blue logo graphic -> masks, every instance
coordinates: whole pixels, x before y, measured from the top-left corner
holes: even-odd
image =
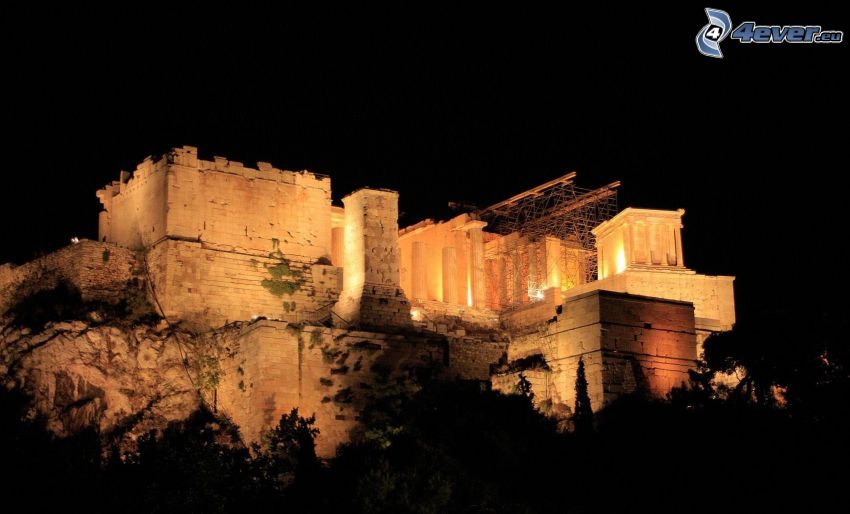
[[[728,36],[730,30],[732,25],[730,17],[727,12],[717,9],[705,8],[709,23],[703,27],[696,37],[697,48],[701,54],[711,57],[718,58],[724,57],[719,47],[719,43]]]
[[[718,45],[729,35],[731,40],[746,44],[753,43],[770,43],[835,44],[843,42],[843,31],[837,30],[825,30],[819,25],[759,25],[751,21],[746,21],[733,30],[730,17],[727,12],[717,9],[705,8],[709,23],[702,28],[696,38],[697,47],[700,53],[709,57],[720,58],[724,57]]]

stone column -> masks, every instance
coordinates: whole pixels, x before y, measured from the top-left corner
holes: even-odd
[[[334,227],[331,232],[331,255],[332,265],[341,267],[344,266],[344,227]]]
[[[533,241],[527,245],[528,267],[528,280],[535,288],[542,289],[537,275],[537,244]]]
[[[683,258],[683,250],[682,245],[681,230],[682,226],[680,225],[675,228],[674,237],[675,235],[675,242],[677,258],[677,266],[681,267],[685,266]]]
[[[424,242],[418,241],[412,242],[411,269],[411,280],[412,294],[413,298],[420,300],[427,299],[426,276],[426,246]]]
[[[633,233],[633,247],[634,263],[639,264],[648,264],[648,244],[647,227],[645,223],[639,222],[634,226]]]
[[[648,225],[647,235],[648,239],[648,244],[649,264],[658,265],[662,263],[662,259],[661,250],[658,244],[658,227],[656,223],[652,223]]]
[[[548,288],[555,287],[561,290],[561,241],[553,237],[547,237],[545,240],[545,246],[546,280]]]
[[[481,221],[474,221],[467,224],[470,244],[470,286],[471,290],[472,306],[478,308],[484,308],[486,301],[486,283],[484,251],[483,235],[482,230],[486,223]]]
[[[627,222],[623,228],[623,235],[624,253],[625,263],[627,267],[633,263],[633,237],[632,224]]]
[[[522,255],[520,249],[517,249],[512,252],[513,276],[513,288],[512,303],[519,305],[519,304],[523,303],[524,292],[522,272]]]
[[[678,258],[676,247],[675,234],[675,227],[669,224],[665,226],[666,265],[671,266],[677,266],[678,264],[677,258]]]
[[[458,303],[457,273],[457,255],[456,248],[452,247],[444,247],[442,251],[442,273],[443,295],[443,302],[455,305]]]
[[[506,257],[503,253],[498,256],[498,302],[500,307],[507,305],[508,301],[507,294],[507,268]]]

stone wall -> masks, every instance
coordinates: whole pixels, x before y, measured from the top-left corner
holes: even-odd
[[[511,372],[494,375],[491,378],[491,386],[493,390],[498,391],[504,394],[517,394],[516,388],[520,381],[520,374],[522,374],[530,384],[533,395],[533,404],[539,407],[542,402],[552,402],[553,397],[552,392],[554,388],[553,376],[551,372],[547,370],[537,369],[530,369],[528,370]]]
[[[169,320],[190,320],[213,326],[220,326],[228,322],[263,317],[280,320],[316,322],[329,317],[331,307],[339,297],[341,269],[306,259],[286,258],[277,255],[241,253],[226,250],[204,243],[166,239],[153,246],[147,258],[158,300]]]
[[[101,301],[115,303],[119,301],[130,280],[135,277],[139,277],[141,272],[135,252],[111,243],[102,243],[82,239],[79,243],[71,245],[22,265],[18,266],[7,264],[0,265],[0,314],[6,311],[15,300],[42,290],[53,288],[61,281],[65,281],[80,290],[82,299],[86,301]]]
[[[513,361],[536,354],[542,354],[552,371],[549,400],[570,406],[574,405],[576,372],[579,359],[584,360],[592,409],[597,410],[622,394],[635,391],[639,387],[661,397],[673,387],[688,379],[687,370],[696,363],[696,337],[692,305],[687,303],[628,295],[604,291],[593,291],[583,295],[567,298],[556,320],[537,333],[530,333],[513,339],[507,351],[508,360]]]
[[[631,392],[638,388],[643,388],[654,394],[662,397],[672,388],[688,382],[688,370],[693,368],[697,357],[696,338],[694,323],[693,306],[686,303],[630,296],[608,294],[600,304],[601,334],[601,347],[604,355],[603,366],[603,379],[604,401],[608,403],[623,393]]]
[[[428,330],[445,334],[462,330],[467,333],[491,332],[500,328],[499,317],[498,313],[485,308],[476,308],[465,305],[454,305],[436,301],[423,301],[419,300],[413,302],[412,315],[414,320],[423,322]]]
[[[450,379],[477,380],[485,381],[489,380],[492,366],[500,361],[507,351],[508,343],[500,341],[484,341],[477,338],[449,338],[447,347],[448,351],[447,361],[448,365],[447,372]]]
[[[118,180],[98,191],[97,195],[104,207],[99,216],[99,235],[98,240],[117,243],[122,246],[137,250],[143,249],[167,235],[167,180],[168,160],[164,158],[155,161],[149,157],[139,164],[133,175],[122,171]]]
[[[543,298],[518,307],[514,309],[504,311],[501,316],[502,323],[504,328],[517,335],[530,331],[535,331],[538,326],[553,318],[557,313],[557,308],[561,305],[562,301],[560,289],[552,287],[543,291]]]
[[[195,147],[174,149],[158,160],[146,158],[132,175],[122,172],[120,179],[97,192],[106,212],[101,214],[100,238],[134,249],[147,248],[165,237],[205,242],[244,252],[266,252],[272,247],[288,256],[299,256],[312,260],[331,257],[331,213],[330,178],[308,172],[294,172],[277,169],[266,163],[259,163],[256,169],[217,156],[213,161],[199,159]]]
[[[444,344],[423,338],[415,339],[376,333],[317,327],[298,328],[281,322],[259,321],[245,327],[222,366],[224,371],[218,393],[219,408],[238,423],[246,440],[257,440],[262,430],[278,422],[280,416],[297,406],[302,416],[315,415],[320,434],[317,439],[317,450],[321,456],[331,456],[339,443],[348,440],[351,430],[356,426],[359,413],[374,390],[379,387],[383,377],[393,376],[413,367],[444,362]]]
[[[714,331],[730,331],[735,323],[735,307],[733,287],[734,277],[728,276],[710,276],[697,274],[691,271],[657,271],[646,269],[629,269],[623,272],[601,280],[578,286],[566,292],[565,296],[576,296],[595,290],[604,290],[692,303],[695,309],[696,327],[701,330]]]

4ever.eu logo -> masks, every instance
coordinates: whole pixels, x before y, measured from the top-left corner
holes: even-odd
[[[758,25],[752,21],[744,22],[732,30],[732,22],[728,13],[719,9],[705,8],[708,22],[697,34],[696,42],[699,52],[710,57],[723,58],[719,43],[728,37],[741,43],[789,43],[814,44],[841,43],[843,39],[843,31],[835,30],[823,30],[821,25]]]

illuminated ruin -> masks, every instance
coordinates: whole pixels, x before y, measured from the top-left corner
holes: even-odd
[[[117,283],[135,267],[142,270],[149,296],[170,324],[182,322],[211,329],[251,319],[232,342],[216,394],[217,404],[253,438],[293,406],[318,417],[320,452],[329,453],[355,423],[360,401],[354,391],[379,364],[401,365],[429,359],[443,364],[449,377],[490,381],[495,389],[512,390],[521,372],[532,382],[536,402],[567,413],[574,404],[575,374],[579,357],[584,359],[593,409],[600,408],[618,396],[641,388],[661,395],[685,381],[706,336],[731,329],[735,319],[732,277],[702,276],[685,267],[682,246],[683,212],[627,208],[618,213],[616,182],[597,189],[580,188],[573,172],[489,207],[462,213],[446,221],[425,220],[407,227],[398,227],[398,192],[365,188],[343,197],[341,206],[332,205],[331,178],[306,171],[284,171],[262,162],[255,169],[225,158],[199,159],[196,148],[184,146],[158,159],[149,158],[96,193],[102,204],[98,242],[85,241],[61,251],[71,255],[49,262],[67,269],[67,277],[90,277],[78,285],[85,294],[108,294],[97,277]],[[0,269],[0,289],[21,283],[28,272],[27,266]],[[120,259],[98,261],[97,255],[111,248]],[[74,271],[87,263],[95,278]],[[343,392],[354,400],[336,401]]]

